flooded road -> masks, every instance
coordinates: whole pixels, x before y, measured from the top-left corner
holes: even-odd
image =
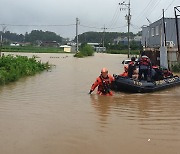
[[[81,59],[73,58],[72,54],[36,54],[44,62],[49,61],[49,63],[56,65],[52,70],[41,73],[31,77],[24,78],[14,83],[0,87],[0,154],[121,154],[180,154],[180,87],[172,88],[164,91],[147,94],[137,94],[115,93],[114,97],[97,96],[94,91],[93,95],[88,95],[89,90],[91,85],[99,74],[102,67],[107,67],[110,73],[118,74],[123,71],[122,61],[127,56],[118,55],[96,54],[95,56]],[[33,54],[23,54],[31,56]]]

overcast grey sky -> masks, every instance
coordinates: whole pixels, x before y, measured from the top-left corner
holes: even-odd
[[[109,28],[105,31],[109,31],[126,32],[127,30],[125,16],[128,10],[120,11],[120,6],[117,4],[125,1],[127,4],[129,0],[0,0],[0,24],[8,24],[6,29],[12,32],[21,33],[29,32],[34,29],[45,30],[51,31],[55,32],[63,37],[67,37],[72,38],[75,36],[75,25],[70,25],[75,23],[76,17],[80,19],[79,34],[87,31],[104,31],[100,28],[104,27]],[[139,31],[142,25],[148,25],[148,20],[147,22],[146,17],[152,22],[158,20],[162,15],[162,9],[166,9],[165,16],[168,17],[174,17],[174,6],[180,5],[180,0],[131,0],[131,13],[132,17],[131,24],[132,22],[131,31],[135,32]],[[14,26],[16,25],[28,25],[26,26]],[[60,26],[62,25],[69,25],[67,26]],[[0,28],[2,31],[2,25]]]

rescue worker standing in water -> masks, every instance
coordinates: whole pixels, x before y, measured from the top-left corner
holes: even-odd
[[[97,94],[102,95],[112,96],[113,94],[111,90],[110,89],[111,84],[114,79],[109,73],[108,75],[108,70],[105,68],[104,67],[101,71],[101,74],[100,75],[92,85],[89,93],[90,94],[94,91],[97,86],[98,86]]]
[[[144,80],[148,81],[151,80],[151,69],[152,67],[150,59],[146,56],[145,55],[140,58],[139,67],[139,78],[138,76],[139,80],[142,80],[142,78],[143,80],[142,75],[144,76]]]

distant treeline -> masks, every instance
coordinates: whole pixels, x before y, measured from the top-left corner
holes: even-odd
[[[61,43],[63,40],[63,38],[55,33],[54,32],[38,30],[33,30],[29,33],[26,32],[25,35],[21,34],[12,33],[9,31],[7,31],[2,34],[2,32],[0,32],[3,36],[3,40],[4,44],[8,44],[10,42],[26,42],[37,43],[37,41],[55,41],[59,43]]]
[[[106,43],[113,43],[114,39],[117,39],[119,37],[123,38],[128,37],[128,33],[120,32],[104,32],[106,33],[102,32],[86,32],[84,33],[79,35],[78,38],[80,43],[96,43],[94,42],[98,43],[102,43],[104,37],[105,44]],[[133,34],[135,33],[130,32],[130,37],[131,39],[135,37],[136,36],[141,36],[141,32],[136,33],[138,34]],[[75,42],[76,38],[76,36],[74,40]]]
[[[106,43],[105,46],[107,50],[127,50],[128,49],[128,45],[123,44],[121,43],[113,45],[111,44]],[[130,46],[131,50],[142,50],[142,46],[140,42],[137,42],[133,40],[133,41],[130,42]]]
[[[104,32],[106,33],[100,32],[84,32],[86,33],[80,34],[78,38],[80,43],[100,43],[100,46],[102,46],[103,38],[104,40],[104,46],[105,46],[107,50],[124,50],[128,49],[128,43],[123,41],[119,41],[119,43],[115,43],[115,41],[113,41],[119,37],[123,39],[128,37],[128,33],[121,32],[123,33],[117,32]],[[141,36],[141,32],[139,32],[136,34],[130,32],[130,38],[132,41],[130,43],[130,48],[133,50],[141,50],[142,48],[141,42],[133,40],[135,36]],[[75,38],[74,42],[76,40],[76,36]]]

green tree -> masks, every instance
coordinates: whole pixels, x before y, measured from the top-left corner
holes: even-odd
[[[28,34],[27,32],[25,35],[25,40],[26,42],[30,42],[35,43],[37,41],[57,41],[59,43],[63,42],[62,41],[62,37],[53,32],[47,31],[43,32],[45,31],[39,30],[32,30],[31,33]]]

